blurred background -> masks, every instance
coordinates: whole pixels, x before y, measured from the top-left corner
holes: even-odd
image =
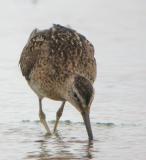
[[[80,148],[80,138],[84,141],[83,146],[88,146],[86,142],[86,132],[83,125],[75,125],[83,121],[82,120],[79,113],[68,103],[65,108],[62,118],[63,128],[60,124],[61,133],[64,135],[65,130],[76,129],[68,135],[68,140],[63,136],[63,141],[67,142],[69,139],[75,137],[73,143],[78,141],[74,148],[68,146],[69,151],[64,153],[63,158],[70,153],[68,159],[78,158],[85,159],[97,159],[98,156],[101,159],[118,159],[135,159],[143,160],[146,155],[146,125],[146,46],[146,0],[84,0],[27,0],[5,0],[0,3],[0,66],[0,140],[0,152],[3,156],[1,160],[16,159],[40,159],[45,157],[37,156],[41,147],[34,147],[34,142],[28,143],[31,139],[35,140],[40,136],[43,140],[43,133],[40,128],[39,123],[33,123],[38,121],[38,101],[36,96],[28,86],[24,78],[21,74],[20,69],[18,64],[21,52],[28,39],[30,33],[34,28],[45,29],[49,28],[54,24],[68,25],[84,35],[92,42],[95,48],[95,56],[98,64],[97,69],[97,79],[94,85],[95,91],[95,97],[91,111],[91,120],[93,124],[94,135],[96,140],[102,139],[102,143],[95,142],[94,146],[90,154],[86,155],[88,149]],[[47,99],[44,99],[43,103],[48,122],[55,120],[56,112],[61,103]],[[51,142],[53,150],[50,154],[44,155],[48,158],[58,154],[58,150],[62,151],[59,145],[52,140]],[[78,152],[83,149],[83,153],[79,157]],[[32,131],[36,136],[30,138]],[[30,152],[33,153],[30,157],[26,154]],[[66,127],[64,122],[71,123]],[[74,131],[82,129],[76,133]],[[112,138],[107,140],[107,136]],[[48,147],[44,153],[48,152]],[[11,148],[12,144],[16,147]],[[19,150],[16,154],[15,150]],[[44,141],[50,141],[45,139]]]

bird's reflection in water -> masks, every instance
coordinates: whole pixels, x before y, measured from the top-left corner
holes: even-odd
[[[92,153],[93,145],[93,141],[89,141],[87,145],[85,146],[87,146],[85,151],[86,151],[87,154],[86,155],[87,158],[92,159],[93,158]]]
[[[38,145],[38,150],[39,151],[35,152],[28,153],[26,158],[27,160],[31,159],[40,160],[58,160],[56,159],[62,160],[79,159],[83,159],[88,160],[93,158],[92,152],[93,150],[93,141],[78,140],[73,138],[73,140],[68,140],[64,137],[63,137],[58,133],[56,133],[56,134],[52,136],[46,135],[41,138],[41,140],[39,140],[35,141],[36,145]]]

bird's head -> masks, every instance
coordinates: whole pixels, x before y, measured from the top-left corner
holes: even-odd
[[[91,140],[93,139],[93,136],[90,121],[89,115],[90,111],[91,104],[94,96],[94,90],[92,84],[91,85],[90,81],[83,77],[78,75],[74,76],[71,86],[71,87],[68,94],[68,100],[81,114],[83,118],[86,128],[90,141]]]

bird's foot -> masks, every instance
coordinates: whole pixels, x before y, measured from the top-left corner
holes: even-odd
[[[47,137],[53,136],[52,135],[52,133],[50,132],[48,132],[44,135]]]

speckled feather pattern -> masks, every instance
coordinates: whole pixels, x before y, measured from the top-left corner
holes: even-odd
[[[36,29],[32,32],[27,43],[22,52],[20,59],[20,67],[23,75],[26,79],[34,91],[35,87],[33,89],[33,85],[37,85],[37,88],[39,88],[40,96],[45,96],[59,101],[62,97],[57,90],[66,89],[67,85],[70,75],[77,74],[82,76],[89,80],[92,84],[96,77],[96,62],[94,56],[94,50],[93,46],[85,37],[74,30],[60,25],[53,25],[53,27],[47,30],[40,31]]]

